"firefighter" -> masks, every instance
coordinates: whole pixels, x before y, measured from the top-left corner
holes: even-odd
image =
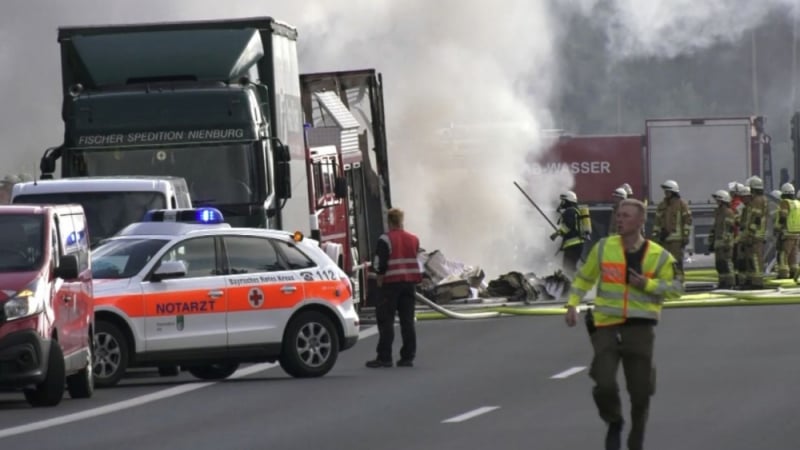
[[[718,289],[732,289],[735,284],[733,260],[734,233],[735,223],[735,214],[731,208],[731,197],[728,191],[720,190],[711,195],[718,205],[714,215],[714,223],[709,234],[708,253],[713,252],[715,255],[715,267],[717,271],[719,280]]]
[[[764,187],[762,179],[756,175],[748,179],[748,183],[752,197],[745,209],[746,219],[743,223],[744,227],[741,231],[744,235],[745,245],[745,253],[744,258],[746,265],[746,275],[745,288],[760,289],[764,288],[764,248],[766,237],[768,214],[768,202],[764,192]]]
[[[748,217],[748,206],[753,198],[749,187],[742,184],[737,184],[736,188],[737,192],[737,197],[740,201],[738,208],[734,210],[736,215],[735,228],[734,251],[735,284],[737,288],[744,289],[747,284],[747,265],[746,258],[748,250],[748,243],[744,231]]]
[[[564,272],[568,277],[572,277],[576,272],[577,268],[577,264],[583,252],[584,243],[590,239],[591,235],[591,223],[588,217],[588,211],[582,211],[579,209],[577,196],[573,191],[568,191],[560,195],[561,202],[558,210],[560,214],[558,221],[559,228],[554,233],[550,235],[550,239],[555,240],[559,235],[562,239],[560,250],[564,253],[562,266]]]
[[[797,245],[800,238],[800,203],[795,196],[795,187],[790,183],[786,183],[781,186],[781,200],[775,218],[773,229],[776,238],[777,260],[777,279],[794,279],[798,276],[797,253]]]
[[[683,261],[684,248],[688,245],[692,224],[692,217],[687,204],[680,196],[679,184],[673,180],[666,180],[661,186],[664,192],[664,198],[657,208],[652,234],[652,239],[661,245],[671,253],[677,262],[677,274],[680,280],[684,280]]]
[[[616,214],[619,205],[622,200],[626,199],[628,195],[626,190],[622,187],[613,190],[612,197],[613,202],[608,225],[607,230],[607,235],[611,235],[618,234],[617,230],[616,219]]]

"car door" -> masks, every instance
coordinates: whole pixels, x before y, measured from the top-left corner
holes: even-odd
[[[154,266],[155,271],[163,261],[183,261],[188,269],[184,277],[166,279],[159,281],[146,281],[142,283],[145,307],[145,348],[147,352],[225,347],[227,335],[225,316],[226,307],[225,278],[218,269],[218,252],[216,240],[212,235],[185,239],[173,245]]]
[[[304,299],[304,289],[302,280],[295,271],[287,270],[270,239],[266,237],[252,236],[228,236],[223,237],[226,259],[228,309],[227,314],[228,346],[234,346],[281,342],[284,328],[295,306]]]
[[[59,335],[59,339],[64,355],[68,356],[82,348],[83,337],[79,333],[82,328],[78,309],[81,295],[81,284],[79,279],[68,279],[54,278],[54,303],[55,321]],[[59,212],[55,212],[53,216],[53,222],[58,238],[58,264],[65,255],[74,255],[78,256],[80,236],[76,228],[71,214]]]

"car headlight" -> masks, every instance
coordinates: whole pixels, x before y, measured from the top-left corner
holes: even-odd
[[[46,291],[46,286],[37,279],[31,283],[8,300],[3,306],[6,320],[12,320],[34,315],[44,310]]]

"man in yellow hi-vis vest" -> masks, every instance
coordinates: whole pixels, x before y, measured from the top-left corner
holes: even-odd
[[[621,201],[617,215],[617,226],[619,234],[602,239],[592,248],[585,263],[575,277],[570,291],[565,319],[570,328],[577,323],[577,307],[583,297],[597,284],[597,292],[594,302],[593,321],[587,323],[594,352],[590,374],[595,383],[593,395],[600,416],[608,425],[606,440],[606,449],[620,449],[621,434],[624,423],[617,379],[618,365],[622,361],[631,402],[631,430],[628,436],[628,449],[642,449],[650,399],[655,389],[655,369],[653,365],[654,327],[659,321],[663,300],[681,297],[683,284],[676,274],[676,260],[669,252],[656,243],[643,237],[640,233],[646,219],[646,209],[643,203],[634,198]]]
[[[777,279],[796,278],[798,274],[797,253],[797,245],[800,238],[800,202],[795,197],[795,188],[792,184],[787,182],[781,186],[781,195],[780,204],[776,212],[773,228],[776,239],[776,246],[778,251],[777,266]]]

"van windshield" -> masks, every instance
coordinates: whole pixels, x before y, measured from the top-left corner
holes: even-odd
[[[91,257],[92,263],[92,273],[94,279],[111,279],[130,278],[138,274],[142,269],[168,241],[164,239],[142,238],[135,238],[127,239],[123,238],[106,241],[93,250]]]
[[[0,219],[0,271],[30,271],[37,270],[42,264],[44,241],[43,236],[44,216],[31,214],[1,214]]]
[[[79,204],[83,207],[87,220],[90,238],[90,246],[94,247],[103,240],[112,236],[129,224],[140,221],[148,210],[166,208],[166,199],[163,193],[142,191],[138,192],[80,192],[18,195],[13,200],[14,204]]]

